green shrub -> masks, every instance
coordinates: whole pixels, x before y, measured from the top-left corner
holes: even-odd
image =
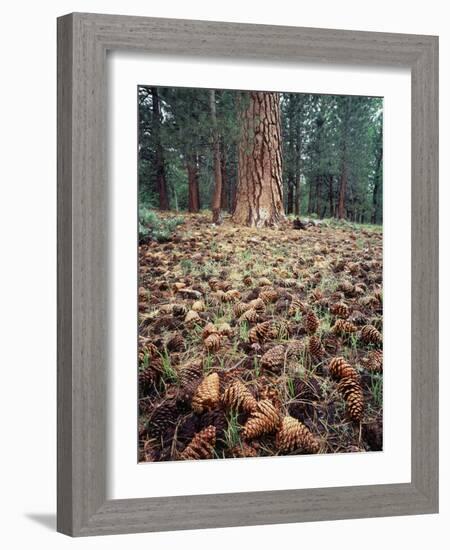
[[[149,238],[161,242],[166,242],[170,240],[174,231],[178,225],[182,224],[184,220],[182,217],[167,218],[167,219],[162,218],[154,211],[141,206],[139,209],[139,238],[142,239]]]

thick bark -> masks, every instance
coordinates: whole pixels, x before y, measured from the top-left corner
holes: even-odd
[[[219,134],[218,134],[216,113],[215,94],[215,90],[210,90],[210,106],[213,131],[213,147],[214,169],[215,182],[211,209],[212,207],[212,222],[217,224],[221,221],[220,216],[222,188],[222,179],[221,162],[220,145]]]
[[[187,160],[188,186],[188,211],[194,213],[199,212],[200,208],[199,183],[198,174],[198,166],[197,159],[195,155],[190,155]]]
[[[159,196],[159,208],[162,210],[169,210],[169,202],[167,185],[165,167],[163,148],[161,142],[160,132],[161,124],[161,115],[159,97],[157,88],[153,87],[151,88],[152,100],[152,108],[154,120],[153,124],[155,139],[155,161],[156,185]]]
[[[238,179],[236,194],[236,204],[232,220],[238,224],[256,227],[274,226],[284,219],[282,176],[281,135],[279,94],[271,92],[249,92],[248,97],[248,105],[242,114],[242,130],[239,151]]]

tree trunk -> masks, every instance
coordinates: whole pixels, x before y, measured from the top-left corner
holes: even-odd
[[[281,135],[279,94],[272,92],[251,92],[247,94],[249,104],[242,114],[242,128],[239,152],[238,179],[236,194],[236,205],[233,216],[233,221],[238,224],[256,227],[274,226],[284,219],[282,175]]]
[[[199,184],[198,177],[198,168],[197,159],[195,155],[189,155],[187,159],[188,187],[188,208],[189,212],[194,213],[199,212],[200,208]]]
[[[383,146],[381,131],[380,132],[380,144],[377,155],[376,160],[375,179],[373,193],[373,202],[372,223],[375,224],[381,221],[381,216],[379,216],[379,193],[381,185],[382,177],[382,168]]]
[[[287,206],[287,214],[291,214],[293,213],[294,205],[294,186],[295,188],[294,182],[290,179],[289,178],[288,185]]]
[[[345,218],[346,213],[345,208],[345,202],[348,178],[347,141],[348,126],[350,114],[351,102],[351,97],[345,97],[344,124],[343,132],[342,149],[341,172],[338,202],[337,213],[337,217],[341,219]]]
[[[298,123],[296,130],[295,155],[295,173],[294,180],[295,190],[294,209],[294,213],[298,218],[300,215],[300,166],[301,144],[301,132],[300,123]]]
[[[224,146],[222,144],[221,149],[221,154],[220,158],[221,162],[220,164],[221,170],[221,209],[224,211],[229,211],[230,207],[229,206],[229,188],[227,175],[226,164],[226,155]]]
[[[222,185],[221,157],[220,150],[220,143],[217,126],[215,95],[215,90],[210,90],[210,107],[213,130],[213,148],[214,170],[215,182],[212,203],[212,222],[216,224],[221,222],[220,216]]]
[[[160,130],[161,126],[161,116],[159,98],[158,92],[156,87],[151,87],[152,101],[152,107],[154,122],[153,126],[155,138],[155,161],[156,185],[159,196],[159,208],[162,210],[169,210],[169,203],[163,150],[161,142]]]
[[[328,177],[329,185],[329,201],[330,217],[334,217],[334,210],[333,191],[333,175],[329,175]]]

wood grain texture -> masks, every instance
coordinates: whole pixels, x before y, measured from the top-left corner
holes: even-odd
[[[437,37],[305,28],[87,14],[71,14],[58,19],[58,531],[75,536],[294,522],[395,515],[432,513],[438,510],[438,360],[437,355],[438,313],[438,50]],[[121,500],[106,500],[106,443],[107,425],[106,388],[108,368],[108,272],[108,226],[109,196],[106,169],[106,51],[129,49],[144,52],[182,56],[221,56],[235,59],[274,60],[287,63],[310,62],[410,67],[412,72],[412,482],[402,484]]]

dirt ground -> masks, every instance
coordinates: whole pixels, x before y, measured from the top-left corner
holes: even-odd
[[[268,456],[284,454],[360,452],[382,450],[382,228],[331,222],[296,231],[290,223],[276,229],[254,229],[234,226],[227,218],[220,227],[210,224],[210,214],[184,215],[169,242],[160,243],[149,240],[139,246],[139,461]]]

